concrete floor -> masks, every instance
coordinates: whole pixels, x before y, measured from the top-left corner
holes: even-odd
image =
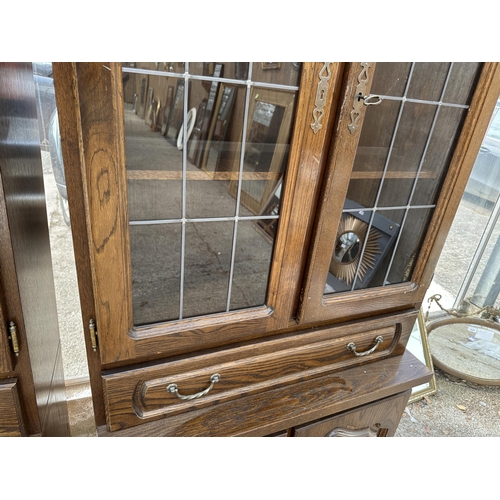
[[[437,393],[408,405],[397,430],[396,437],[496,437],[500,436],[500,392],[498,387],[489,387],[473,385],[465,381],[451,377],[440,370],[435,368],[437,388]]]

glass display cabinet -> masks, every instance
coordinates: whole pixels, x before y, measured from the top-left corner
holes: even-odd
[[[87,351],[96,419],[99,435],[199,436],[204,435],[350,435],[393,436],[412,388],[430,380],[432,372],[404,349],[500,90],[500,73],[496,63],[184,63],[56,63],[53,67],[83,319],[88,328]]]

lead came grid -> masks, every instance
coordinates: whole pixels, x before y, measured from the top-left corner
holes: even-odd
[[[182,180],[181,195],[181,218],[176,218],[152,220],[129,220],[129,226],[176,224],[181,224],[180,288],[179,311],[179,319],[183,319],[186,245],[186,224],[193,223],[202,223],[234,221],[226,311],[230,312],[231,297],[235,263],[235,255],[237,242],[239,221],[278,220],[280,215],[265,215],[247,216],[240,215],[241,192],[246,146],[247,128],[249,113],[251,92],[254,87],[297,92],[299,88],[298,86],[286,85],[252,81],[253,63],[248,62],[248,79],[244,81],[235,79],[194,75],[189,73],[189,63],[186,61],[184,74],[172,72],[141,69],[126,67],[122,68],[123,73],[132,73],[144,75],[170,76],[184,79],[184,88],[189,89],[189,81],[202,81],[217,82],[236,85],[241,88],[246,86],[242,136],[240,152],[235,215],[230,217],[188,218],[186,213],[187,171],[187,120],[189,91],[184,91],[183,122]]]
[[[382,99],[392,100],[401,102],[394,130],[391,139],[388,154],[384,166],[381,179],[372,208],[363,208],[363,212],[371,212],[370,218],[366,234],[370,234],[375,215],[377,211],[398,210],[405,210],[403,218],[386,273],[382,285],[383,286],[390,284],[388,280],[406,222],[408,214],[410,210],[424,209],[434,209],[436,205],[427,205],[411,206],[411,204],[430,142],[432,137],[437,119],[441,108],[445,106],[466,109],[470,107],[466,105],[447,103],[441,102],[444,96],[448,85],[453,67],[453,63],[450,63],[445,81],[441,93],[439,102],[425,100],[413,99],[407,97],[416,63],[412,63],[404,91],[403,97],[381,96]],[[431,126],[412,187],[407,205],[403,206],[379,207],[378,204],[382,191],[393,149],[400,123],[401,118],[406,102],[434,105],[436,109]],[[356,284],[368,241],[366,237],[361,250],[360,256],[351,288],[351,292],[355,290]],[[345,209],[342,213],[354,213],[359,211],[359,209]]]

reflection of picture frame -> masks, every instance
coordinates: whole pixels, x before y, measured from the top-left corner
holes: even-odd
[[[206,109],[207,99],[203,99],[198,108],[197,113],[195,126],[190,140],[188,143],[188,148],[187,157],[190,162],[195,166],[199,166],[200,162],[200,149],[199,147],[201,135],[201,125],[204,119],[205,109]]]
[[[217,171],[217,166],[219,158],[226,136],[230,119],[236,98],[237,91],[236,86],[227,84],[221,84],[214,109],[209,131],[205,143],[205,148],[202,160],[200,165],[202,169],[207,170],[207,164],[210,158],[210,166],[209,171]]]
[[[209,133],[212,121],[212,118],[216,102],[220,83],[215,81],[211,83],[210,90],[208,95],[203,120],[200,129],[200,141],[199,146],[200,150],[199,152],[201,161],[203,161],[205,149],[205,142]],[[223,63],[215,63],[213,77],[223,77]]]
[[[279,215],[279,210],[281,199],[281,193],[282,181],[280,180],[277,184],[268,201],[267,201],[259,215],[269,216],[271,215],[275,216]],[[255,222],[255,227],[271,245],[274,242],[279,219],[260,219]]]
[[[241,80],[246,80],[248,77],[249,62],[236,62],[235,65],[235,73],[236,79]]]
[[[177,85],[174,99],[168,123],[167,131],[165,135],[166,138],[176,140],[181,125],[183,120],[184,100],[184,80],[178,79]]]
[[[140,118],[144,118],[146,106],[148,83],[148,75],[141,75],[139,86],[139,94],[138,101],[139,101],[137,114]]]
[[[203,62],[203,76],[213,76],[214,72],[214,67],[215,63],[211,62]],[[211,82],[206,80],[204,80],[203,82],[202,80],[202,85],[208,93],[209,91],[210,93]]]
[[[150,127],[152,119],[153,97],[154,91],[153,87],[150,86],[148,89],[148,93],[147,94],[145,110],[146,110],[145,119],[146,124]]]
[[[411,352],[414,356],[427,366],[431,370],[433,371],[433,364],[427,338],[427,332],[423,318],[422,310],[420,310],[412,332],[407,345],[407,350]],[[408,404],[423,398],[424,396],[431,395],[437,392],[437,387],[435,374],[434,374],[429,382],[413,388]]]
[[[253,89],[249,110],[249,122],[247,126],[246,148],[244,156],[243,175],[241,191],[241,203],[254,214],[259,214],[275,188],[282,175],[285,168],[288,153],[295,94],[290,92],[265,89]],[[233,172],[239,172],[241,151],[241,135],[238,148],[234,158],[233,167]],[[230,183],[229,192],[232,196],[236,197],[238,186],[238,181],[233,179]]]
[[[276,69],[280,69],[281,67],[281,63],[279,62],[263,62],[261,63],[261,67],[263,70]]]
[[[174,86],[169,86],[167,90],[166,100],[165,108],[164,106],[163,111],[161,114],[162,118],[161,127],[161,133],[164,137],[167,131],[172,108],[174,93]]]
[[[153,100],[151,112],[150,117],[150,130],[155,131],[157,130],[157,127],[160,109],[161,103],[159,99],[158,98],[154,98]]]

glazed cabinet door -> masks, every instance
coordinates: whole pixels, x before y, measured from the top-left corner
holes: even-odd
[[[71,219],[84,319],[98,335],[92,344],[106,369],[131,361],[139,361],[180,354],[256,338],[289,326],[300,276],[322,168],[336,108],[336,91],[345,65],[338,63],[280,63],[66,63],[53,65]]]
[[[353,317],[417,306],[423,298],[432,276],[434,266],[452,220],[499,93],[500,82],[498,64],[488,63],[362,63],[349,64],[344,81],[343,100],[334,130],[308,265],[302,290],[299,317],[302,323]]]

